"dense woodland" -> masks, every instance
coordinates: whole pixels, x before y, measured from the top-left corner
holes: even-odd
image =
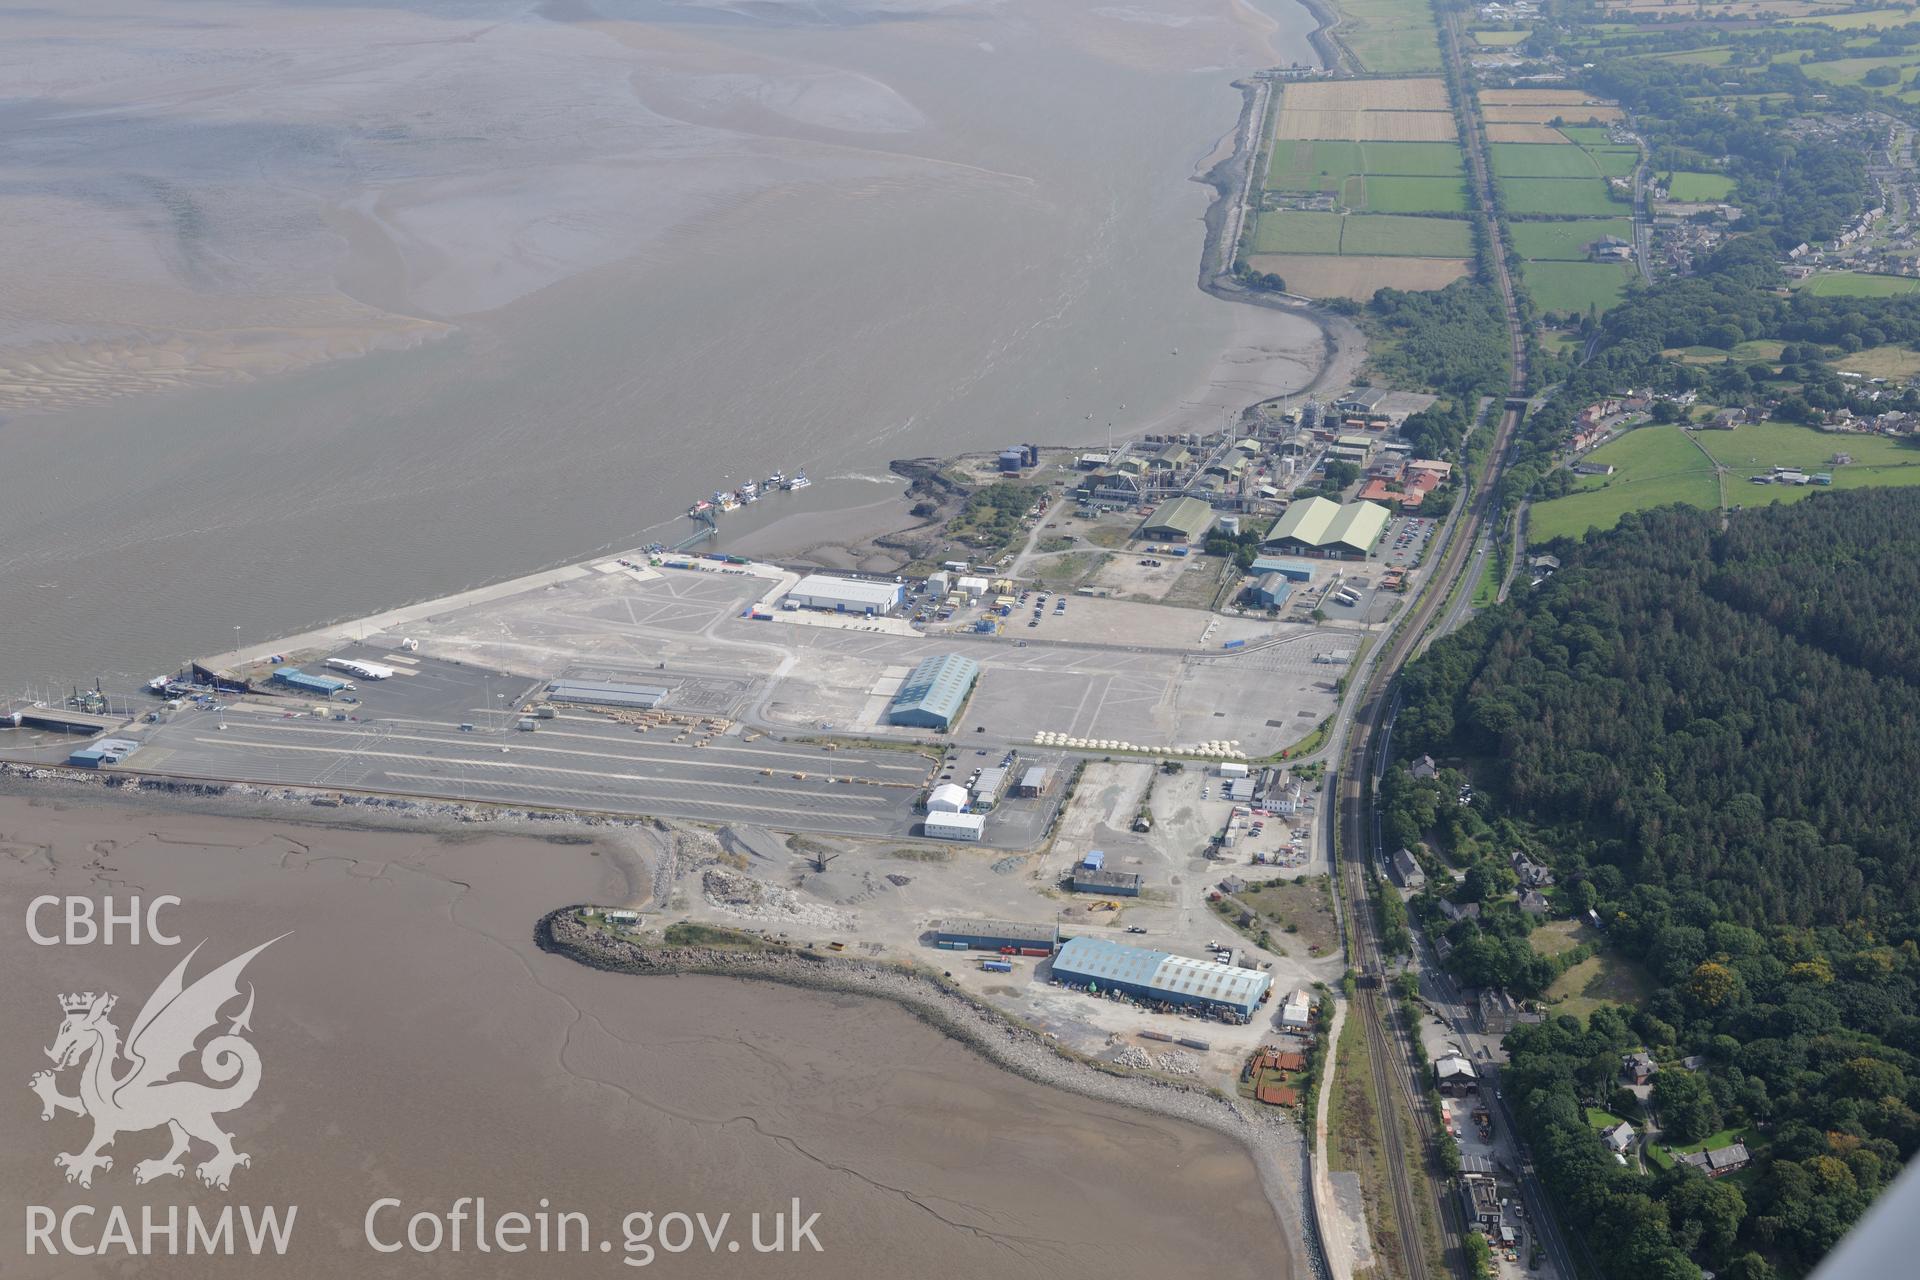
[[[1920,1142],[1920,787],[1920,643],[1912,583],[1920,563],[1920,490],[1832,492],[1740,514],[1723,533],[1713,515],[1680,506],[1627,516],[1616,531],[1561,549],[1562,571],[1443,641],[1406,672],[1396,741],[1468,774],[1481,789],[1468,816],[1432,817],[1455,856],[1485,854],[1455,897],[1496,897],[1504,842],[1552,865],[1559,881],[1549,892],[1560,915],[1596,911],[1607,948],[1643,967],[1653,991],[1641,1010],[1603,1008],[1584,1023],[1562,1016],[1511,1034],[1508,1085],[1545,1178],[1612,1277],[1693,1277],[1702,1264],[1739,1280],[1806,1271],[1832,1246]],[[1646,1125],[1637,1100],[1619,1088],[1620,1054],[1643,1047],[1662,1062],[1651,1110],[1671,1141],[1697,1140],[1718,1128],[1747,1132],[1755,1167],[1717,1182],[1684,1167],[1641,1173],[1607,1154],[1583,1109],[1603,1105]],[[1536,991],[1566,961],[1533,959],[1524,922],[1500,907],[1452,927],[1456,947]],[[1706,1059],[1699,1074],[1677,1066],[1687,1054]]]

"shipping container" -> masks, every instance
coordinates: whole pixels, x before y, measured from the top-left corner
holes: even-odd
[[[982,971],[1006,973],[1011,972],[1013,967],[1010,962],[1002,960],[984,960],[981,965]]]
[[[1029,957],[1046,957],[1052,954],[1051,949],[1041,948],[1022,948],[1018,954]]]
[[[1245,646],[1247,642],[1243,639],[1238,639],[1225,642],[1222,647],[1229,650],[1241,648]]]
[[[958,951],[965,951],[969,945],[964,942],[958,941],[940,940],[935,942],[935,946],[940,949]]]

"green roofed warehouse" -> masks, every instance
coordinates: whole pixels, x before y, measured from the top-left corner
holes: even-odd
[[[958,654],[943,654],[923,660],[909,673],[892,699],[886,716],[890,724],[944,730],[951,729],[978,678],[979,668],[977,662]]]
[[[1166,541],[1197,541],[1206,530],[1212,520],[1212,509],[1208,503],[1192,497],[1178,497],[1160,505],[1142,527],[1141,535],[1150,539]]]
[[[1292,504],[1276,523],[1262,545],[1262,550],[1286,554],[1362,560],[1381,539],[1391,518],[1388,508],[1365,500],[1342,505],[1318,496]]]

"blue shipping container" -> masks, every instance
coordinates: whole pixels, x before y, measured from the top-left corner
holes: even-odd
[[[1011,963],[1004,961],[987,960],[982,962],[983,971],[1007,973],[1012,971]]]
[[[1246,642],[1243,638],[1223,643],[1223,649],[1237,649],[1245,646]]]

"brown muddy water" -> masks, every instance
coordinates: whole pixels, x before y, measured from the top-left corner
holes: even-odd
[[[645,1274],[883,1279],[993,1273],[1079,1277],[1300,1275],[1245,1151],[1211,1131],[1035,1086],[1000,1070],[889,1004],[716,978],[645,978],[600,974],[535,949],[529,927],[544,910],[581,900],[626,900],[632,863],[616,842],[586,846],[491,835],[462,840],[0,796],[0,951],[9,980],[0,996],[8,1103],[0,1107],[0,1271],[9,1276],[579,1276],[631,1274],[620,1223],[631,1212],[770,1213],[797,1198],[817,1220],[820,1254],[657,1254]],[[164,1130],[123,1134],[89,1190],[67,1185],[52,1158],[82,1142],[85,1123],[65,1113],[46,1123],[27,1085],[61,1021],[60,993],[113,991],[121,1002],[111,1018],[125,1033],[150,990],[202,938],[190,978],[282,933],[245,971],[256,995],[250,1037],[262,1057],[259,1092],[222,1122],[252,1159],[224,1194],[175,1177],[134,1186],[135,1162],[162,1155]],[[285,1259],[27,1257],[25,1207],[122,1206],[134,1217],[146,1205],[299,1206]],[[390,1196],[406,1209],[376,1224],[383,1243],[403,1239],[406,1213],[445,1210],[461,1196],[486,1197],[490,1212],[581,1211],[613,1251],[543,1256],[440,1252],[379,1255],[364,1240],[367,1206]],[[25,916],[36,895],[181,897],[160,919],[182,945],[34,945]],[[57,909],[38,921],[57,935]]]
[[[1153,426],[1213,429],[1230,410],[1310,379],[1320,335],[1301,318],[1220,301],[1196,289],[1209,189],[1191,180],[1237,123],[1237,74],[1306,56],[1307,15],[1288,0],[1157,0],[1119,6],[1079,0],[856,0],[847,4],[532,0],[174,0],[163,7],[52,0],[0,12],[0,231],[0,686],[139,679],[177,662],[686,531],[685,507],[723,485],[805,467],[816,485],[729,518],[733,534],[788,514],[856,507],[894,489],[889,459],[1036,443],[1096,441]]]

